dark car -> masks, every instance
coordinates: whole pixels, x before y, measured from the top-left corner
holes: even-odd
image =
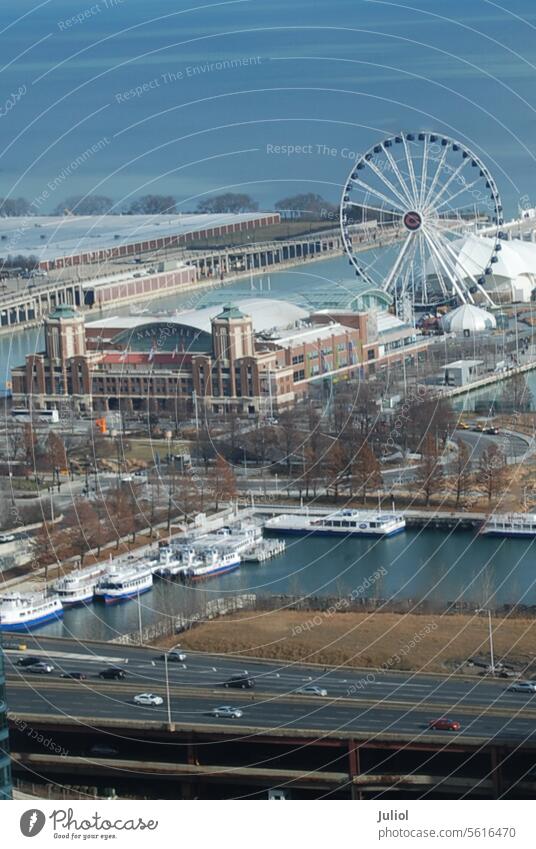
[[[116,667],[110,667],[99,672],[97,676],[103,679],[121,680],[125,679],[126,675],[125,671],[123,669]]]
[[[236,675],[231,677],[228,681],[224,682],[224,687],[229,688],[252,689],[255,685],[255,681],[247,675],[241,674],[243,675]]]
[[[28,656],[20,658],[17,662],[17,666],[25,667],[33,665],[42,662],[42,658],[33,656]]]
[[[497,427],[492,426],[490,427],[486,427],[484,431],[485,434],[490,435],[499,435],[500,431]]]
[[[86,680],[87,676],[83,673],[75,671],[71,672],[64,672],[60,677],[66,679],[81,680]]]
[[[89,750],[89,754],[101,757],[105,757],[114,756],[118,754],[119,750],[115,747],[109,744],[93,744]]]
[[[441,717],[430,721],[429,726],[432,730],[453,731],[458,731],[461,729],[461,725],[459,721],[450,719],[445,717]]]

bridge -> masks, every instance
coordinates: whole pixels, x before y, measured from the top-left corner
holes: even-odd
[[[463,676],[321,667],[197,653],[189,655],[185,664],[168,663],[169,707],[167,702],[165,669],[156,649],[101,643],[81,644],[62,639],[26,637],[27,652],[48,657],[55,668],[53,674],[36,676],[15,664],[22,654],[14,648],[6,650],[9,721],[14,774],[19,778],[72,785],[113,786],[119,795],[161,798],[265,798],[269,789],[278,788],[291,798],[424,798],[531,798],[536,790],[532,767],[536,762],[536,710],[528,695],[508,691],[508,681]],[[462,723],[459,733],[430,731],[429,720],[446,714]],[[223,682],[246,669],[257,685],[253,690],[226,689]],[[132,696],[147,690],[163,696],[162,707],[137,707]],[[120,666],[128,673],[124,681],[102,681],[97,673],[111,664]],[[229,704],[243,711],[239,719],[220,719],[211,715],[214,706]],[[327,690],[327,696],[305,695],[298,690],[313,683]],[[62,671],[83,671],[86,681],[61,679]]]

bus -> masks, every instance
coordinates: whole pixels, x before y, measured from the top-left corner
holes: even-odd
[[[11,411],[12,420],[24,423],[59,423],[59,413],[57,409],[39,409],[31,410],[27,408],[13,408]]]

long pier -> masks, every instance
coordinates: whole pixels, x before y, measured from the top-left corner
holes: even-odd
[[[269,271],[276,271],[342,254],[343,249],[342,240],[338,229],[300,235],[278,241],[273,240],[223,248],[179,250],[171,254],[167,252],[165,261],[158,255],[147,255],[143,264],[136,265],[113,262],[65,268],[58,275],[57,279],[35,282],[36,278],[21,290],[17,288],[18,280],[4,282],[4,291],[0,296],[0,333],[10,332],[18,326],[27,327],[36,325],[59,304],[68,304],[83,310],[114,307],[206,287],[225,286],[232,282]],[[356,251],[385,246],[401,237],[397,232],[378,240],[375,231],[362,231],[355,227],[354,243]],[[178,268],[168,268],[173,262],[189,266],[196,272],[186,281]],[[139,277],[146,283],[139,295],[124,284]],[[113,298],[102,298],[103,277],[108,288],[113,288]],[[165,280],[172,275],[176,275],[176,283]],[[158,265],[168,266],[166,270],[155,270]]]

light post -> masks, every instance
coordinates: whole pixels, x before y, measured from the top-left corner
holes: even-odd
[[[166,430],[164,434],[167,446],[167,452],[168,466],[171,462],[171,456],[172,458],[171,451],[173,434],[171,430]]]
[[[143,645],[142,622],[141,608],[140,599],[140,594],[139,590],[137,594],[138,620],[139,644],[141,646]]]
[[[168,654],[173,651],[177,648],[180,647],[180,643],[176,643],[175,645],[164,651],[164,661],[165,677],[166,695],[167,713],[168,729],[171,730],[172,722],[171,709],[170,690],[169,679],[168,658]]]
[[[493,636],[491,610],[489,609],[479,608],[474,612],[479,613],[488,613],[488,629],[489,635],[490,657],[490,670],[492,675],[496,674],[495,673],[495,666],[494,653]]]

